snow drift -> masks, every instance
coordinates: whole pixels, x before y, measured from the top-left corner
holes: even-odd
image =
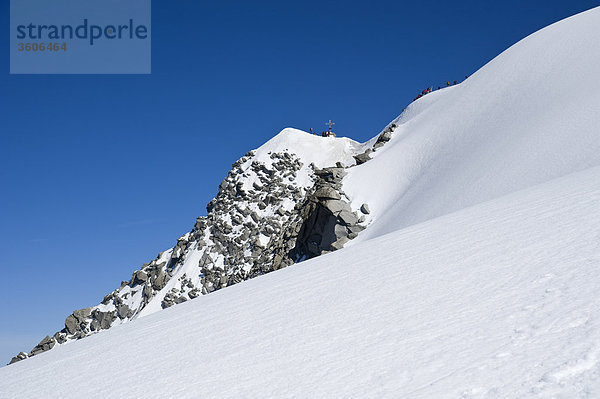
[[[357,203],[368,203],[378,220],[358,239],[363,240],[454,211],[539,183],[600,164],[600,80],[597,75],[600,62],[600,9],[596,8],[564,20],[535,33],[508,49],[459,85],[432,93],[413,103],[395,122],[399,126],[392,141],[371,161],[351,171],[344,183],[344,189]]]

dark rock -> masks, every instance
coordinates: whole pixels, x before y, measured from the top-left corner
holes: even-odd
[[[347,237],[343,237],[331,244],[332,251],[333,250],[337,250],[342,249],[345,244],[349,241],[349,238]]]
[[[104,329],[108,329],[116,318],[115,311],[109,312],[104,312],[97,310],[95,310],[92,315],[93,320],[92,322],[97,328],[97,330]]]
[[[354,213],[343,210],[338,215],[341,221],[347,226],[355,225],[358,221],[358,218]]]
[[[77,320],[73,314],[71,314],[66,318],[65,322],[65,326],[69,334],[74,334],[80,329],[78,320]]]
[[[106,295],[103,299],[101,303],[105,305],[106,305],[112,301],[114,293],[113,293]]]
[[[29,355],[31,357],[49,350],[53,348],[56,343],[56,341],[52,338],[48,336],[46,336],[40,343],[33,348]]]
[[[355,156],[354,157],[355,160],[357,165],[360,165],[366,162],[371,159],[369,155],[367,153],[363,153]]]
[[[314,195],[319,198],[324,199],[330,199],[337,200],[342,199],[340,195],[336,190],[329,186],[325,186],[320,188],[316,191]]]
[[[340,212],[345,210],[349,211],[350,209],[349,205],[345,202],[340,200],[328,200],[323,203],[323,204],[331,213],[336,214]]]
[[[391,140],[392,136],[392,132],[391,130],[387,130],[382,133],[379,136],[377,140],[377,143],[385,143]]]
[[[166,282],[166,276],[163,270],[160,270],[157,275],[156,279],[152,282],[152,286],[155,290],[159,290],[161,289],[165,286]]]
[[[370,210],[367,204],[365,203],[364,205],[363,203],[360,209],[360,211],[364,214],[370,214]]]
[[[96,320],[92,320],[92,322],[90,324],[90,330],[93,331],[99,331],[100,329],[100,323]]]
[[[364,230],[366,227],[358,225],[351,225],[353,226],[349,226],[348,229],[350,232],[351,233],[358,233]]]
[[[66,342],[67,341],[66,336],[67,335],[61,332],[56,332],[53,337],[58,344],[62,344]],[[65,331],[64,328],[63,331]]]
[[[84,323],[86,319],[90,317],[91,313],[91,306],[90,308],[86,308],[77,310],[73,312],[73,314],[77,319],[80,323]]]
[[[344,237],[348,235],[348,231],[346,227],[342,225],[336,224],[334,229],[334,233],[336,238],[336,240],[342,237]]]
[[[132,287],[146,282],[148,280],[148,276],[144,271],[140,270],[139,270],[135,272],[134,271],[131,282]]]
[[[12,358],[9,364],[12,364],[17,362],[28,358],[28,356],[26,353],[22,352],[21,351],[18,355]]]
[[[119,318],[123,319],[130,318],[133,314],[133,310],[129,308],[126,304],[119,304],[117,307],[117,314]]]

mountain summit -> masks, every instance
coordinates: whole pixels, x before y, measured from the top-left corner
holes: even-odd
[[[347,138],[322,137],[288,127],[256,150],[248,153],[233,164],[232,168],[220,185],[218,194],[207,206],[207,216],[199,217],[191,231],[178,238],[174,247],[160,253],[155,259],[133,272],[132,277],[102,299],[100,304],[75,311],[66,318],[64,329],[46,337],[28,353],[22,352],[12,359],[13,363],[123,323],[198,297],[237,283],[340,248],[366,228],[368,204],[353,210],[349,203],[350,199],[342,190],[342,180],[348,169],[369,158],[370,145],[362,145]],[[391,139],[392,128],[379,135],[378,143],[382,145]]]

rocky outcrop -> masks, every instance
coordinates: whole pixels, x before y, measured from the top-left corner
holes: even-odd
[[[17,356],[13,357],[9,363],[9,365],[17,362],[28,358],[28,354],[24,352],[20,352]]]
[[[375,144],[373,145],[373,149],[374,151],[381,147],[383,147],[386,143],[390,141],[392,137],[392,135],[397,126],[395,123],[392,123],[379,135],[377,140]]]
[[[55,339],[52,338],[48,336],[47,336],[35,347],[34,347],[30,354],[30,356],[46,351],[53,348],[56,343]]]
[[[344,167],[333,167],[322,169],[315,169],[314,173],[317,178],[315,185],[315,190],[302,205],[300,215],[301,227],[294,239],[296,244],[293,250],[289,253],[289,257],[297,262],[305,259],[309,259],[341,248],[348,241],[356,237],[365,227],[359,224],[359,217],[352,211],[348,199],[342,189],[341,181],[346,174]]]
[[[233,164],[226,178],[221,182],[217,195],[207,206],[207,215],[198,217],[192,230],[180,237],[172,249],[158,254],[157,258],[133,272],[131,278],[105,297],[99,305],[75,311],[65,319],[65,327],[51,337],[47,336],[28,354],[21,352],[10,361],[13,363],[49,350],[58,345],[85,337],[137,317],[152,303],[167,308],[237,283],[341,248],[365,229],[365,215],[371,214],[368,205],[364,203],[359,210],[353,210],[341,183],[349,168],[341,163],[321,169],[312,165],[304,165],[298,157],[289,151],[278,153],[270,153],[267,160],[257,161],[254,152],[249,152]],[[371,154],[390,140],[395,124],[381,133],[373,147],[355,156],[356,166],[371,159]],[[298,184],[308,179],[312,184]]]

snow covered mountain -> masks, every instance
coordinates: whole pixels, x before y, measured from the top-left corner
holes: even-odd
[[[119,288],[105,296],[100,304],[75,311],[65,319],[65,327],[51,337],[47,336],[29,353],[22,352],[10,361],[13,363],[123,323],[155,312],[239,282],[339,248],[365,228],[365,217],[357,214],[361,210],[350,208],[349,199],[341,189],[341,179],[346,173],[346,168],[359,162],[353,157],[368,147],[346,138],[319,137],[294,129],[285,129],[257,150],[250,152],[233,164],[230,172],[220,185],[218,194],[207,206],[207,216],[198,218],[192,230],[180,237],[174,247],[162,252],[153,260],[134,272],[129,280],[122,282]],[[390,140],[391,129],[379,138],[380,145]]]
[[[600,326],[599,271],[600,256],[600,168],[595,168],[400,230],[201,297],[0,369],[0,398],[304,398],[308,397],[339,398],[594,398],[600,396]]]
[[[460,85],[433,92],[414,102],[379,135],[362,145],[346,138],[324,138],[287,128],[263,146],[238,160],[192,231],[179,238],[176,245],[142,267],[97,306],[73,312],[66,320],[64,329],[13,360],[31,358],[0,370],[0,397],[235,397],[600,397],[599,315],[600,219],[600,117],[600,7],[544,28],[508,49]],[[252,278],[306,260],[298,265],[257,279]]]

